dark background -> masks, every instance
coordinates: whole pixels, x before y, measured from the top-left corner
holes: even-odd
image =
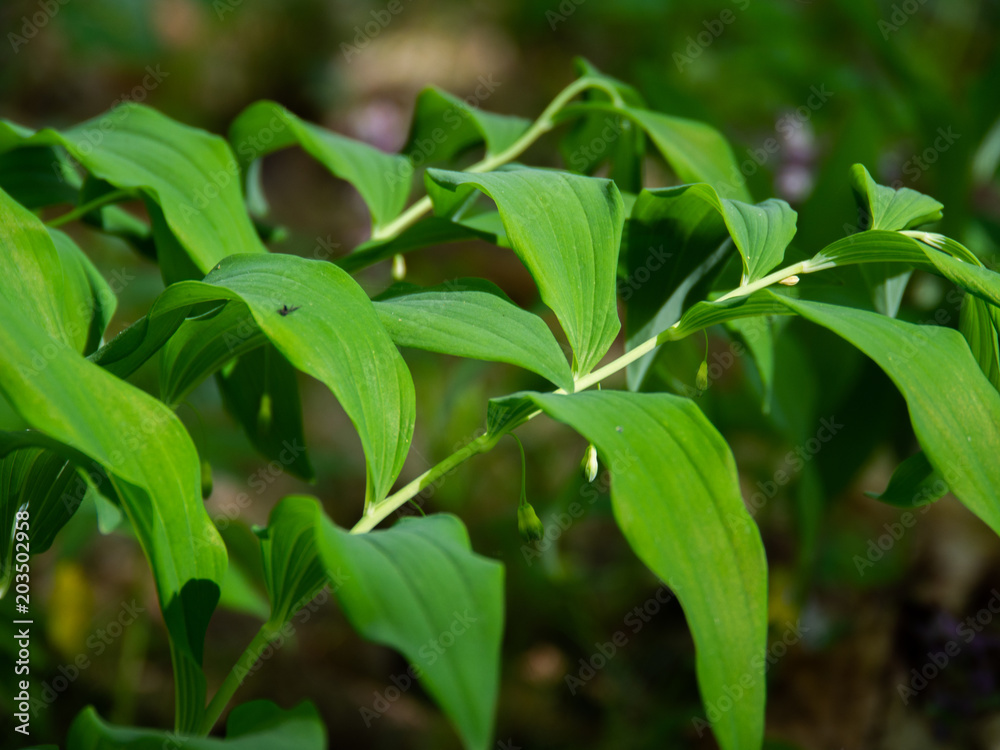
[[[404,145],[414,96],[431,83],[464,97],[491,88],[482,108],[533,118],[572,77],[575,55],[639,87],[653,109],[708,121],[730,138],[756,200],[782,196],[800,212],[792,253],[811,254],[844,234],[856,221],[846,170],[862,161],[880,182],[922,190],[946,204],[941,229],[989,260],[1000,242],[1000,195],[995,175],[1000,154],[1000,3],[971,0],[882,3],[842,0],[671,2],[402,1],[386,26],[370,24],[389,4],[332,0],[81,0],[3,3],[0,9],[0,116],[31,127],[69,125],[104,112],[123,95],[220,134],[246,105],[273,98],[305,118],[391,151]],[[781,329],[774,408],[763,415],[754,366],[738,357],[699,402],[733,446],[747,498],[755,496],[771,569],[772,655],[767,728],[774,748],[1000,748],[1000,631],[987,606],[1000,604],[1000,542],[951,497],[908,517],[863,495],[883,490],[894,465],[916,450],[904,403],[888,379],[870,362],[824,331],[795,320]],[[521,473],[513,440],[463,467],[423,501],[427,511],[456,511],[469,526],[476,549],[507,564],[507,621],[497,748],[612,748],[715,747],[692,726],[699,711],[690,637],[677,604],[655,605],[658,584],[635,558],[614,526],[605,492],[591,505],[576,466],[585,444],[561,426],[537,419],[522,430],[528,457],[528,496],[556,539],[540,554],[526,556],[514,522]],[[136,543],[125,534],[97,535],[93,512],[85,508],[33,568],[34,592],[46,603],[45,630],[33,662],[57,689],[49,712],[37,722],[35,740],[60,739],[76,712],[89,702],[116,722],[168,727],[173,712],[169,656],[150,578]],[[221,523],[248,589],[214,619],[205,656],[211,686],[215,686],[257,629],[260,603],[251,524],[264,524],[272,504],[289,492],[315,493],[339,522],[350,525],[360,514],[365,473],[357,437],[329,392],[303,379],[306,431],[319,482],[312,488],[285,474],[272,475],[222,408],[210,382],[178,410],[216,476],[210,508]],[[251,677],[236,698],[268,697],[287,707],[307,698],[319,705],[336,748],[452,748],[458,741],[420,688],[409,689],[368,729],[361,715],[407,666],[395,653],[359,641],[329,600],[296,622],[296,635]],[[487,398],[543,384],[516,369],[407,351],[418,393],[418,426],[404,480],[444,457],[482,426]],[[289,232],[274,250],[307,254],[321,241],[347,251],[367,236],[367,213],[357,195],[296,149],[266,158],[263,181],[277,219]],[[512,254],[469,243],[409,255],[409,280],[422,284],[472,274],[494,279],[519,303],[538,310],[537,290]],[[106,273],[130,275],[110,334],[142,316],[161,285],[158,269],[115,242],[77,228],[74,234]],[[941,279],[916,274],[899,313],[905,319],[957,325],[958,310]],[[663,389],[692,384],[703,344],[698,336],[662,355],[655,378]],[[629,643],[582,685],[566,680],[620,629]],[[953,639],[961,649],[925,687],[904,696],[903,686]],[[556,134],[529,150],[525,162],[559,166]],[[358,276],[373,295],[390,282],[385,263]],[[588,513],[561,530],[558,514],[583,497]],[[652,159],[646,169],[647,185],[670,184],[669,171]],[[81,653],[91,664],[74,680],[55,681]],[[710,337],[712,354],[724,358],[731,341],[721,328]],[[145,611],[136,622],[115,629],[133,598]],[[961,621],[978,614],[985,622],[967,643]],[[134,381],[155,392],[156,367],[146,367]],[[828,442],[816,439],[824,419],[842,425]],[[656,611],[643,622],[628,614],[645,605]],[[819,106],[808,106],[815,91],[830,92]]]

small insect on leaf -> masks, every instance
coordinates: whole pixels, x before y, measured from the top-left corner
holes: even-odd
[[[301,308],[297,306],[290,307],[286,304],[277,310],[282,316],[286,316],[295,311]]]

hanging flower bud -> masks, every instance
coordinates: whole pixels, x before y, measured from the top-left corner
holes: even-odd
[[[544,535],[544,527],[537,515],[533,507],[527,502],[522,502],[518,508],[518,529],[521,536],[525,541],[530,542],[538,541],[542,539]]]
[[[208,499],[212,493],[213,489],[213,482],[212,469],[210,463],[206,460],[202,460],[201,465],[201,479],[202,495],[203,499]]]
[[[700,364],[696,377],[696,388],[700,391],[706,390],[708,386],[708,366],[707,359]]]
[[[595,447],[591,442],[588,446],[584,454],[581,464],[581,468],[584,476],[587,482],[593,482],[597,476],[598,470],[598,461],[597,452]]]
[[[402,281],[405,279],[407,271],[405,260],[402,254],[396,254],[393,259],[392,268],[392,278],[397,282]]]
[[[257,424],[258,434],[263,435],[267,433],[270,429],[272,424],[272,399],[270,393],[264,393],[260,400],[257,418]]]

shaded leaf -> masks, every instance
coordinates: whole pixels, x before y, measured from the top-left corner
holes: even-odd
[[[367,144],[341,135],[302,120],[275,102],[259,101],[249,106],[232,123],[229,136],[244,170],[256,159],[294,145],[299,145],[334,175],[347,181],[356,188],[370,210],[374,227],[379,227],[395,217],[403,208],[410,190],[413,169],[407,157],[387,153]]]
[[[958,498],[996,532],[1000,534],[1000,464],[994,458],[1000,454],[1000,395],[983,374],[961,335],[955,330],[907,323],[874,313],[822,303],[774,296],[802,316],[837,333],[873,359],[893,381],[906,399],[915,434],[930,463],[941,475]],[[947,377],[942,377],[942,367],[947,367]]]
[[[102,342],[103,336],[117,306],[117,298],[106,280],[82,250],[65,234],[57,230],[49,230],[51,238],[59,256],[63,272],[63,296],[66,333],[72,338],[71,345],[85,355],[91,354]]]
[[[278,462],[283,470],[307,481],[313,481],[315,474],[306,448],[300,395],[294,366],[271,344],[267,343],[260,347],[242,354],[232,367],[223,369],[215,374],[227,410],[236,418],[250,442],[259,453],[274,462]]]
[[[703,210],[693,209],[693,203],[700,201],[720,215],[743,260],[743,284],[761,279],[782,261],[785,249],[795,235],[797,214],[785,201],[771,199],[755,205],[721,197],[711,185],[696,184],[670,188],[642,190],[632,210],[632,218],[646,222],[661,221],[668,216],[679,222],[691,232],[696,221],[685,215],[684,209],[693,210],[697,214],[702,214]],[[674,202],[680,199],[684,202],[679,206],[657,206],[658,201]],[[700,215],[697,220],[704,221]]]
[[[265,582],[270,602],[269,623],[279,626],[290,620],[296,611],[314,598],[327,583],[327,571],[320,558],[317,546],[317,533],[322,515],[322,509],[314,498],[291,496],[283,499],[271,512],[267,528],[256,531],[260,539]]]
[[[51,205],[76,202],[82,181],[70,164],[64,152],[56,148],[43,146],[16,149],[0,154],[0,187],[19,203],[32,210]]]
[[[1000,391],[1000,342],[997,335],[1000,330],[1000,309],[971,294],[963,298],[960,310],[959,330],[965,338],[980,368],[993,385]]]
[[[435,87],[428,87],[421,91],[417,98],[407,143],[403,150],[416,165],[447,161],[464,151],[481,143],[485,144],[487,155],[494,155],[502,152],[515,142],[531,124],[528,120],[518,117],[487,112],[447,92]]]
[[[351,273],[389,258],[428,246],[468,240],[479,239],[502,246],[508,246],[505,242],[505,237],[498,235],[498,229],[502,234],[502,227],[485,229],[481,225],[483,219],[458,221],[433,216],[424,219],[402,231],[399,235],[388,239],[367,241],[358,246],[353,252],[335,260],[336,265]]]
[[[918,452],[900,463],[894,472],[885,491],[880,494],[866,492],[865,494],[884,503],[902,508],[915,508],[938,500],[948,492],[948,488],[941,475],[932,467],[924,452]]]
[[[323,517],[317,540],[328,574],[340,578],[334,592],[352,626],[364,637],[399,650],[412,664],[412,669],[455,726],[466,748],[482,750],[493,746],[493,722],[499,683],[499,662],[503,620],[503,566],[473,553],[464,525],[454,516],[438,514],[424,518],[403,519],[389,530],[352,535]]]
[[[315,708],[309,703],[303,703],[290,710],[282,710],[269,701],[259,700],[242,704],[233,709],[227,720],[227,736],[225,740],[203,737],[178,737],[173,734],[156,730],[114,726],[105,722],[92,706],[83,710],[70,727],[66,750],[159,750],[180,744],[186,750],[325,750],[327,743],[326,731]]]

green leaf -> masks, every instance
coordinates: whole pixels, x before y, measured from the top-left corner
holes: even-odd
[[[306,450],[299,390],[294,368],[268,341],[244,303],[233,300],[202,315],[184,321],[163,347],[160,363],[161,398],[172,407],[178,404],[209,375],[215,372],[225,406],[240,424],[251,443],[265,458],[278,461],[284,469],[310,482],[315,476]],[[289,445],[301,447],[290,451]]]
[[[710,723],[722,749],[759,748],[763,738],[765,693],[764,656],[767,643],[767,565],[759,532],[742,501],[734,458],[722,437],[692,401],[667,394],[638,394],[615,391],[589,391],[573,395],[517,394],[516,399],[527,399],[555,419],[571,426],[595,445],[604,465],[610,467],[612,506],[617,523],[637,556],[674,591],[684,610],[695,642],[698,683],[709,717],[722,715]],[[745,690],[741,700],[732,700],[730,692],[735,684]]]
[[[73,515],[84,495],[86,486],[73,465],[53,450],[32,448],[7,451],[12,435],[0,432],[0,455],[7,453],[0,460],[0,599],[6,594],[13,576],[14,537],[12,532],[17,511],[27,510],[30,521],[28,525],[30,554],[37,555],[48,550],[57,533]]]
[[[61,132],[45,129],[33,134],[6,121],[0,121],[0,152],[16,147],[61,145],[91,174],[118,188],[136,190],[162,210],[166,227],[175,239],[175,243],[158,242],[161,266],[189,264],[203,274],[224,257],[238,253],[266,253],[245,210],[237,161],[225,140],[201,130],[183,125],[145,106],[126,102],[103,115]],[[174,276],[165,272],[168,281],[191,276]]]
[[[64,152],[55,148],[41,146],[13,150],[0,154],[0,188],[12,196],[18,203],[32,210],[51,205],[76,202],[82,181],[70,164]]]
[[[315,708],[309,703],[303,703],[290,710],[282,710],[269,701],[259,700],[242,704],[233,709],[227,720],[227,736],[225,740],[201,737],[180,737],[163,731],[126,727],[117,727],[104,722],[93,707],[86,708],[76,718],[70,728],[67,743],[67,750],[162,750],[178,744],[186,750],[325,750],[327,743],[326,731]]]
[[[738,297],[713,302],[705,301],[695,304],[685,313],[677,324],[659,334],[657,338],[657,344],[681,339],[716,324],[726,323],[743,318],[794,314],[768,290],[761,290],[745,297]]]
[[[445,218],[432,216],[426,218],[407,228],[397,236],[387,239],[365,241],[352,252],[333,261],[340,267],[352,274],[363,268],[398,255],[429,246],[469,240],[480,239],[496,245],[506,246],[504,237],[499,235],[493,226],[488,231],[481,226],[482,219],[474,220],[453,221]]]
[[[885,491],[880,494],[865,492],[867,496],[893,506],[903,508],[913,508],[922,506],[938,500],[948,492],[948,487],[941,476],[932,466],[923,452],[918,452],[905,460],[896,468]]]
[[[270,608],[267,598],[254,586],[245,572],[231,560],[222,583],[220,597],[218,605],[219,609],[242,613],[256,618],[263,622],[269,618]]]
[[[855,163],[850,170],[851,184],[859,210],[861,228],[892,231],[909,229],[924,224],[941,220],[943,205],[935,199],[908,188],[895,189],[877,184],[863,165]]]
[[[265,345],[267,340],[244,303],[236,300],[221,304],[201,315],[184,320],[163,346],[161,354],[159,383],[161,400],[175,408],[209,375],[215,372],[228,362]]]
[[[247,306],[257,327],[293,367],[325,383],[336,396],[357,429],[368,461],[368,498],[376,500],[385,497],[402,468],[412,435],[415,416],[415,395],[407,367],[380,322],[369,297],[348,274],[328,262],[274,254],[229,257],[201,282],[188,281],[171,285],[157,298],[146,317],[135,323],[93,356],[95,361],[123,376],[131,372],[162,346],[197,305],[234,300]],[[264,393],[250,384],[251,393]]]
[[[758,280],[781,263],[786,248],[795,235],[797,214],[784,200],[771,199],[755,205],[720,197],[719,193],[709,184],[695,184],[671,188],[662,188],[642,191],[633,207],[632,218],[645,222],[662,221],[668,217],[681,222],[680,232],[692,232],[703,220],[704,208],[696,205],[700,202],[719,214],[743,259],[743,285]],[[690,218],[685,214],[690,210],[696,218]],[[670,206],[674,201],[683,201],[680,205]],[[664,200],[668,205],[656,205]]]
[[[376,300],[375,306],[383,325],[397,346],[411,347],[458,356],[513,364],[540,374],[564,389],[573,390],[573,377],[565,356],[543,319],[516,306],[496,285],[482,279],[464,278],[433,287],[420,288],[386,299]]]
[[[523,118],[486,112],[436,87],[427,87],[417,97],[407,144],[402,151],[410,156],[411,163],[419,165],[447,161],[464,151],[481,143],[485,144],[487,156],[503,152],[521,136],[531,123]]]
[[[244,171],[255,159],[294,145],[299,145],[334,175],[347,181],[357,189],[371,212],[373,226],[377,228],[387,223],[403,209],[410,191],[413,169],[407,157],[383,152],[365,143],[351,139],[302,120],[275,102],[259,101],[249,106],[232,123],[229,135]]]
[[[602,110],[573,119],[573,126],[560,142],[559,147],[564,162],[573,170],[590,175],[605,161],[611,161],[610,176],[623,191],[637,193],[642,189],[642,168],[645,155],[645,138],[643,130],[627,117]],[[579,76],[599,80],[605,88],[589,88],[582,93],[584,102],[612,103],[612,93],[625,104],[640,108],[646,106],[641,96],[633,87],[602,73],[588,61],[578,57],[573,64]]]
[[[775,335],[770,317],[750,317],[735,318],[726,322],[726,327],[737,333],[751,353],[757,370],[762,392],[762,409],[765,414],[770,413],[771,403],[773,398],[775,371]]]
[[[983,267],[975,255],[959,243],[937,234],[922,232],[893,232],[878,230],[871,230],[846,236],[824,248],[807,263],[812,271],[860,263],[906,263],[941,275],[959,286],[996,306],[1000,306],[1000,275]]]
[[[226,561],[225,549],[201,502],[199,458],[187,433],[172,412],[160,402],[97,367],[24,315],[23,303],[29,280],[18,282],[14,276],[0,290],[0,391],[18,414],[31,428],[96,462],[107,473],[154,572],[164,618],[170,633],[177,692],[178,727],[191,728],[204,706],[204,679],[199,667],[204,633],[216,600]],[[29,245],[32,237],[49,236],[35,219],[20,244]],[[6,201],[0,203],[1,224],[10,229],[14,215]],[[10,255],[14,248],[4,243],[2,255]],[[56,254],[50,240],[46,256]],[[43,298],[51,298],[55,290],[44,290]]]
[[[943,206],[938,201],[908,188],[895,189],[876,184],[864,166],[856,163],[850,170],[850,179],[858,207],[860,228],[864,230],[903,230],[941,219]],[[876,310],[890,317],[895,317],[910,275],[906,268],[888,264],[865,264],[861,270],[872,295]]]
[[[46,227],[30,212],[0,190],[0,267],[0,277],[9,281],[8,293],[12,303],[18,306],[23,317],[32,321],[48,335],[61,342],[72,345],[74,338],[67,330],[76,316],[72,315],[72,292],[76,290],[71,281],[65,281],[64,272],[62,260]],[[40,352],[33,352],[40,362],[45,360]],[[11,293],[17,288],[21,293],[19,299]]]
[[[449,201],[449,196],[468,194],[468,188],[477,188],[493,199],[497,206],[511,246],[535,279],[543,302],[555,312],[574,351],[574,373],[579,375],[589,372],[606,353],[620,328],[615,297],[615,274],[623,224],[623,203],[617,188],[611,181],[537,169],[519,169],[483,174],[472,174],[429,169],[426,174],[427,187],[436,207]]]
[[[83,251],[64,233],[50,228],[49,232],[63,268],[64,322],[67,334],[72,338],[71,345],[85,355],[91,354],[101,344],[104,334],[117,306],[117,299],[108,283]]]
[[[1000,390],[1000,342],[997,335],[1000,330],[1000,309],[973,295],[967,295],[963,298],[960,310],[959,330],[965,338],[980,368],[996,389]]]
[[[930,463],[941,475],[958,498],[996,532],[1000,534],[1000,463],[995,460],[1000,453],[1000,395],[983,374],[962,337],[957,331],[939,327],[914,325],[866,311],[773,295],[793,311],[843,337],[874,360],[894,382],[906,400],[915,434]]]
[[[726,197],[745,202],[752,200],[731,148],[720,132],[706,123],[668,115],[628,104],[618,105],[597,100],[565,108],[566,115],[576,114],[580,110],[601,113],[625,115],[641,127],[680,180],[685,183],[707,183]]]
[[[625,108],[625,113],[636,121],[646,132],[681,181],[689,183],[703,182],[708,183],[723,194],[739,201],[749,202],[751,198],[730,146],[720,132],[705,123],[638,108]]]
[[[227,410],[237,419],[251,443],[260,454],[274,462],[279,462],[282,469],[310,482],[316,477],[306,449],[300,395],[294,366],[271,344],[267,343],[261,347],[241,355],[232,367],[218,371],[216,378]]]
[[[200,666],[205,629],[215,603],[227,559],[224,547],[201,502],[200,465],[195,448],[179,420],[162,403],[88,362],[72,347],[63,268],[53,239],[39,220],[0,191],[0,271],[8,271],[0,291],[0,392],[33,432],[21,433],[22,446],[64,447],[78,454],[77,465],[97,464],[108,475],[153,570],[164,619],[169,630],[176,683],[178,727],[193,727],[204,706],[204,680]]]
[[[279,626],[290,620],[296,611],[314,598],[327,583],[327,571],[320,558],[317,546],[317,535],[323,510],[314,498],[291,496],[285,498],[272,510],[267,528],[256,531],[260,539],[265,581],[271,605],[269,623]]]
[[[334,592],[352,626],[365,638],[397,649],[412,663],[412,669],[455,726],[467,749],[485,750],[493,745],[494,712],[498,691],[503,613],[503,566],[473,553],[465,528],[455,516],[438,514],[424,518],[404,519],[388,530],[352,535],[324,517],[316,540],[329,575],[338,579]]]
[[[657,199],[647,194],[633,205],[630,219],[627,223],[623,248],[625,277],[619,284],[619,294],[626,307],[626,350],[631,350],[654,335],[676,323],[684,311],[688,298],[701,299],[707,294],[713,271],[729,256],[733,247],[722,215],[686,186],[661,194]],[[656,356],[650,353],[629,364],[627,371],[629,389],[638,391]]]
[[[875,309],[882,314],[891,317],[896,317],[907,286],[912,274],[912,269],[898,264],[882,263],[867,263],[860,266],[861,273],[870,292]]]

